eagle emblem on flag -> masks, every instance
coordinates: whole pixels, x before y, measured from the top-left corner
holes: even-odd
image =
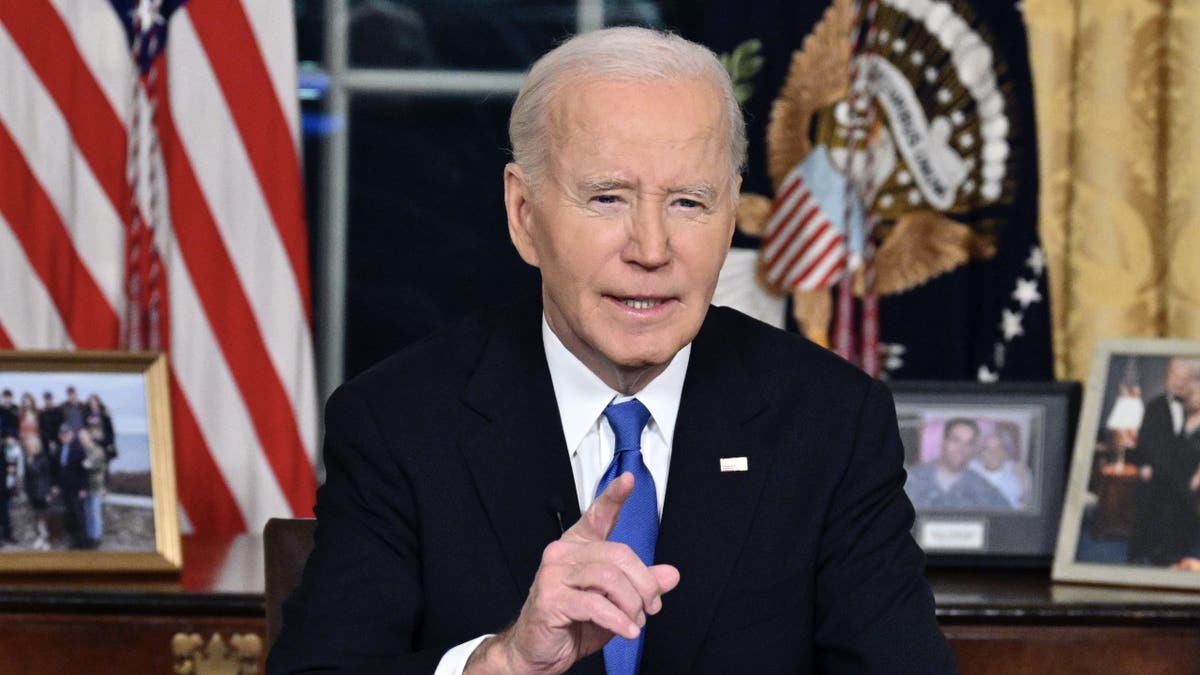
[[[970,7],[961,0],[881,0],[857,5],[851,0],[835,0],[792,57],[786,79],[772,106],[767,132],[767,169],[775,197],[744,193],[738,209],[739,228],[762,239],[759,257],[759,283],[777,294],[792,294],[794,316],[809,337],[825,345],[832,311],[829,287],[848,277],[861,295],[868,270],[873,292],[881,296],[901,293],[975,259],[994,255],[1002,211],[1013,199],[1021,130],[1012,114],[1012,88],[1005,81],[1005,66],[990,46],[991,37],[974,23]]]

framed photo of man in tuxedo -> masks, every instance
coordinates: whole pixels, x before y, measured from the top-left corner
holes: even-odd
[[[934,564],[946,564],[1047,565],[1053,552],[1067,455],[1078,404],[1078,385],[1067,383],[1010,383],[894,382],[892,386],[896,402],[898,422],[905,453],[906,491],[916,510],[914,536]]]
[[[1090,374],[1063,513],[1053,571],[1055,580],[1200,589],[1200,342],[1159,339],[1103,340],[1097,345]]]
[[[182,563],[165,356],[155,353],[107,352],[12,352],[0,352],[0,572],[104,572],[177,571]]]

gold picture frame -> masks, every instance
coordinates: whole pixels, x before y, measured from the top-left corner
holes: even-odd
[[[9,527],[0,536],[0,573],[178,573],[182,559],[166,355],[152,352],[46,351],[9,351],[0,353],[0,467],[0,510],[0,526],[8,515]],[[5,402],[4,391],[9,391],[15,410]],[[30,409],[37,408],[36,424]]]
[[[1178,405],[1166,397],[1168,365],[1175,359],[1200,364],[1200,341],[1169,339],[1109,339],[1098,341],[1087,382],[1051,576],[1056,581],[1200,590],[1200,428],[1188,431],[1189,413],[1200,401],[1200,389],[1190,403],[1186,394]]]

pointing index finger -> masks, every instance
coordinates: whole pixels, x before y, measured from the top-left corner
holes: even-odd
[[[634,485],[634,479],[632,473],[626,472],[615,478],[594,501],[578,522],[564,533],[563,539],[582,543],[606,540],[616,524],[621,508],[631,493]]]

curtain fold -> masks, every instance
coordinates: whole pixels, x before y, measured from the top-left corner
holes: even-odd
[[[1168,75],[1166,104],[1168,112],[1166,165],[1166,281],[1165,285],[1166,319],[1165,336],[1200,339],[1200,119],[1200,0],[1175,0],[1170,6],[1167,54]]]
[[[1026,0],[1024,5],[1034,92],[1038,142],[1039,200],[1039,236],[1046,255],[1055,373],[1060,380],[1066,371],[1066,333],[1062,329],[1066,319],[1069,301],[1066,268],[1071,192],[1071,149],[1074,119],[1074,60],[1076,11],[1073,3],[1060,0]]]
[[[1024,8],[1030,42],[1040,148],[1041,201],[1039,227],[1049,266],[1056,376],[1062,379],[1086,379],[1095,340],[1105,337],[1141,336],[1200,337],[1200,141],[1196,118],[1200,103],[1200,0],[1026,0]]]

